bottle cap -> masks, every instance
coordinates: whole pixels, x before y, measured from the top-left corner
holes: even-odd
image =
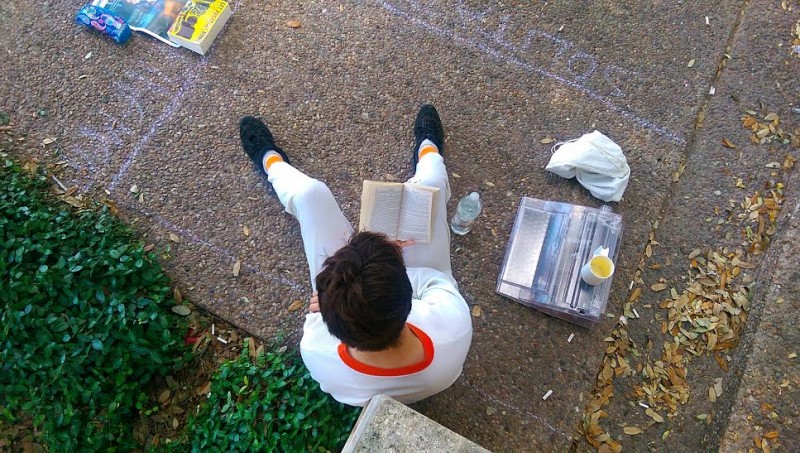
[[[472,192],[471,194],[470,192],[469,198],[473,200],[478,200],[479,198],[479,193],[477,192]]]

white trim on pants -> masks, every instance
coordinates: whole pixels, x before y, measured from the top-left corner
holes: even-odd
[[[355,230],[345,217],[327,185],[316,179],[309,177],[286,162],[275,162],[269,167],[268,178],[285,209],[299,221],[304,247],[311,278],[312,288],[316,290],[315,278],[322,268],[325,259],[333,254],[346,244]],[[446,209],[447,203],[451,195],[447,171],[442,156],[437,153],[428,153],[419,160],[414,177],[408,180],[409,183],[426,185],[439,188],[434,205],[432,240],[427,244],[415,244],[404,248],[403,252],[406,267],[428,267],[452,275],[450,256],[450,233]]]

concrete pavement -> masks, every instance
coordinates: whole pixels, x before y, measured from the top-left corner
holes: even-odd
[[[764,165],[798,151],[790,145],[751,143],[740,122],[745,110],[777,113],[787,134],[797,127],[797,60],[789,50],[799,6],[764,0],[676,2],[476,2],[461,0],[354,0],[338,2],[231,1],[235,15],[206,58],[138,36],[122,48],[71,23],[78,4],[59,0],[0,4],[0,110],[9,113],[28,146],[22,158],[33,157],[62,169],[64,180],[87,193],[114,199],[126,217],[152,242],[169,249],[168,269],[192,301],[255,335],[297,337],[303,313],[287,311],[292,301],[309,298],[309,281],[298,228],[250,166],[238,143],[237,120],[244,114],[263,115],[297,167],[329,184],[347,217],[355,222],[362,179],[405,179],[410,173],[411,124],[419,104],[430,101],[440,110],[447,133],[447,159],[455,201],[471,190],[481,191],[485,210],[471,234],[453,239],[453,268],[466,300],[483,311],[474,321],[475,339],[463,376],[451,389],[414,408],[482,446],[497,451],[560,451],[589,448],[578,428],[605,359],[606,339],[614,332],[642,260],[646,257],[638,319],[626,327],[636,344],[668,340],[655,321],[661,296],[646,290],[661,278],[678,287],[686,271],[684,257],[697,247],[733,247],[739,240],[716,230],[714,209],[777,178]],[[626,229],[606,320],[590,330],[578,328],[497,296],[493,290],[519,198],[529,196],[595,206],[601,204],[576,183],[546,174],[551,144],[542,141],[574,139],[596,127],[622,146],[633,176],[624,200],[613,208],[623,215]],[[690,402],[666,423],[673,428],[664,442],[660,425],[634,437],[622,434],[621,423],[642,423],[643,414],[624,395],[633,383],[618,379],[602,426],[631,450],[694,450],[718,445],[720,434],[705,423],[691,423],[696,414],[710,410],[703,394],[719,375],[711,358],[700,358],[689,365],[707,370],[689,373]],[[29,27],[27,17],[51,17],[47,29]],[[652,231],[659,245],[651,257],[645,255]],[[722,147],[721,138],[733,140],[736,150]],[[287,20],[300,20],[301,28],[286,27]],[[231,271],[238,260],[243,268],[237,277]],[[736,384],[726,382],[726,394],[734,394]],[[788,172],[778,179],[789,185]]]

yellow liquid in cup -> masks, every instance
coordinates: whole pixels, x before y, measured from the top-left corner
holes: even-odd
[[[602,256],[598,256],[593,258],[590,262],[590,268],[592,272],[596,277],[601,278],[606,278],[610,277],[613,271],[612,262],[609,258]]]

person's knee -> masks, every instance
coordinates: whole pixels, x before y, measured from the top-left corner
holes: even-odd
[[[327,185],[316,179],[312,179],[308,183],[303,185],[294,196],[296,205],[301,206],[308,206],[334,199]]]

